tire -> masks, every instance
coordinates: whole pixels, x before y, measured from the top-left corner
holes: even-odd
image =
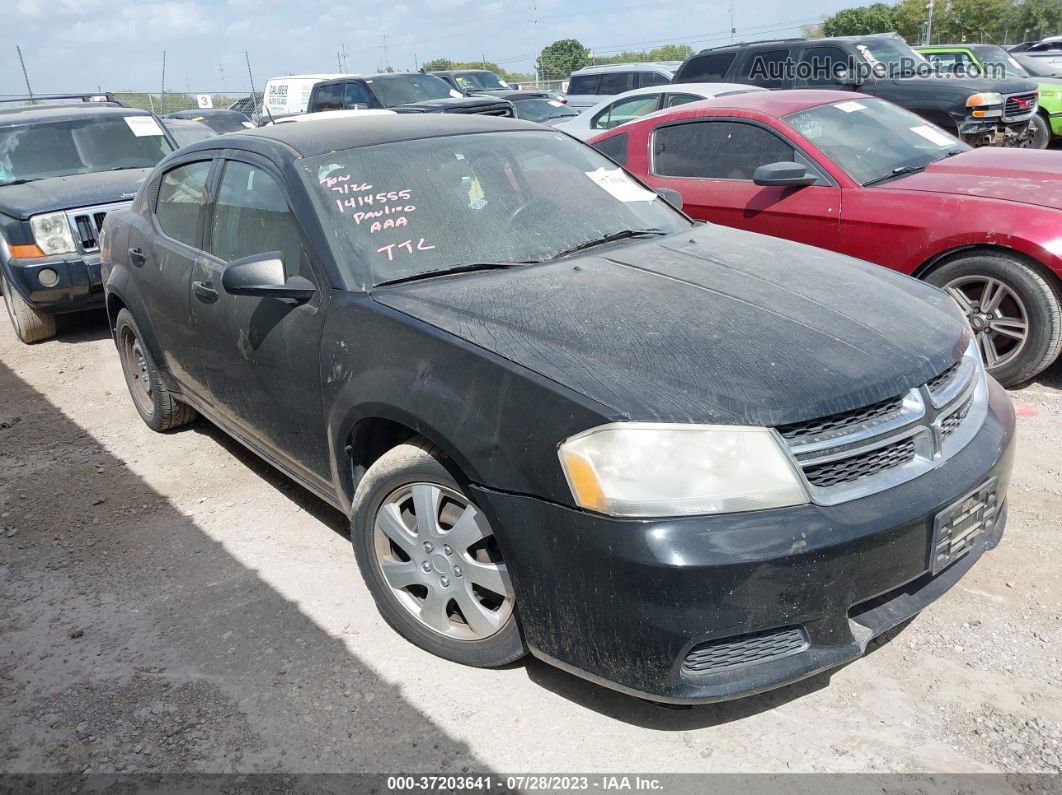
[[[375,462],[365,474],[354,497],[351,522],[351,539],[359,568],[383,619],[408,641],[440,657],[469,666],[488,668],[509,664],[527,654],[515,610],[515,597],[491,527],[445,466],[441,451],[417,438],[392,449]],[[417,504],[432,509],[434,520],[422,520]]]
[[[188,424],[196,418],[197,414],[193,408],[176,398],[167,388],[159,376],[158,369],[131,313],[126,309],[121,309],[116,318],[115,337],[127,386],[136,409],[148,427],[158,432],[170,431]]]
[[[978,252],[952,259],[925,276],[928,282],[946,290],[963,306],[975,334],[989,373],[1004,386],[1013,386],[1028,381],[1052,363],[1062,350],[1062,301],[1059,294],[1059,286],[1016,256],[1000,253]],[[981,306],[987,290],[988,304],[996,304],[995,310]],[[1024,323],[1024,338],[1018,338]]]
[[[1033,134],[1026,148],[1035,149],[1046,149],[1051,141],[1052,133],[1048,119],[1042,113],[1035,113],[1029,124]]]
[[[8,315],[17,337],[24,343],[30,344],[42,341],[53,337],[56,332],[55,316],[37,310],[27,302],[22,296],[8,281],[5,275],[0,270],[0,286]]]

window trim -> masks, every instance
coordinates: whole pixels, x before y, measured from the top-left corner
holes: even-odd
[[[612,102],[590,119],[589,124],[589,130],[599,130],[606,132],[616,127],[610,127],[600,128],[594,126],[601,118],[607,114],[610,119],[613,110],[616,105],[634,100],[652,96],[652,91],[647,93],[627,97]],[[647,115],[661,108],[661,100],[664,95],[662,90],[656,97],[656,107],[648,113],[633,118],[629,121],[637,121]]]
[[[662,129],[690,124],[720,122],[742,123],[763,129],[793,148],[795,153],[802,158],[808,171],[817,175],[819,181],[806,187],[840,187],[839,183],[827,172],[805,150],[786,135],[770,125],[758,120],[740,117],[726,116],[707,116],[663,123],[653,127],[648,137],[648,145],[649,175],[660,179],[723,182],[753,184],[752,179],[742,179],[719,177],[692,177],[663,175],[656,172],[655,153],[655,140],[657,132]]]
[[[148,208],[152,229],[162,238],[171,243],[185,247],[199,253],[203,253],[206,228],[206,214],[213,201],[213,186],[217,169],[218,150],[200,150],[189,153],[178,161],[170,164],[168,168],[159,174],[153,185]],[[199,210],[199,228],[196,243],[189,243],[170,236],[163,227],[157,215],[159,197],[162,183],[166,176],[176,170],[196,163],[208,163],[209,167],[204,186],[206,193],[206,200]]]
[[[231,262],[222,259],[209,250],[212,237],[216,203],[225,169],[225,164],[229,161],[235,161],[262,170],[270,176],[281,190],[289,211],[294,219],[309,263],[310,279],[314,283],[319,295],[322,291],[322,285],[330,284],[323,276],[325,270],[310,239],[305,226],[292,204],[292,195],[288,185],[277,167],[268,159],[254,153],[237,149],[227,149],[217,155],[210,186],[206,208],[206,216],[203,229],[201,254],[210,261],[216,263],[224,270]],[[315,299],[310,303],[315,305],[319,299]]]

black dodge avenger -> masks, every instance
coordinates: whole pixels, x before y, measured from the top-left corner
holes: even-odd
[[[349,517],[356,560],[383,616],[399,633],[428,651],[471,666],[500,666],[530,653],[588,679],[659,702],[690,703],[731,698],[782,685],[857,658],[872,638],[912,616],[955,584],[1003,532],[1015,417],[1007,395],[983,370],[963,315],[945,293],[896,273],[815,248],[713,225],[697,225],[597,152],[563,134],[519,121],[441,115],[332,120],[237,133],[187,146],[160,163],[128,209],[108,214],[103,243],[106,301],[133,403],[149,427],[165,432],[202,415]]]

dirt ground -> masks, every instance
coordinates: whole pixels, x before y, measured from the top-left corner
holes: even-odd
[[[356,570],[343,516],[281,476],[204,421],[181,433],[154,435],[135,414],[102,316],[65,318],[58,339],[30,347],[18,344],[5,320],[0,328],[0,772],[196,771],[549,772],[811,771],[914,772],[1060,771],[1062,762],[1062,366],[1012,396],[1018,408],[1020,438],[1005,538],[950,593],[863,658],[837,672],[758,697],[683,711],[667,710],[597,687],[533,660],[494,672],[462,667],[431,656],[402,640],[381,621]]]

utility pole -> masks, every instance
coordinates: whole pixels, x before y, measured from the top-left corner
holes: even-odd
[[[219,63],[218,70],[222,84],[222,88],[225,89],[226,87],[225,83],[224,70],[224,65]]]
[[[382,47],[384,52],[384,62],[385,70],[390,67],[389,54],[388,49],[387,38],[387,34],[382,34],[383,43]]]
[[[164,94],[165,88],[166,64],[166,51],[164,50],[162,54],[162,70],[161,74],[160,97],[161,102]]]
[[[734,0],[730,0],[729,12],[730,30],[730,43],[733,43],[736,30],[734,23]]]
[[[16,45],[17,52],[27,89],[28,95],[31,101],[33,98],[33,94],[28,77],[28,73],[24,61],[20,46]]]
[[[923,41],[923,46],[928,46],[931,44],[932,26],[932,22],[934,7],[934,0],[929,0],[926,6],[927,14],[924,30]]]

